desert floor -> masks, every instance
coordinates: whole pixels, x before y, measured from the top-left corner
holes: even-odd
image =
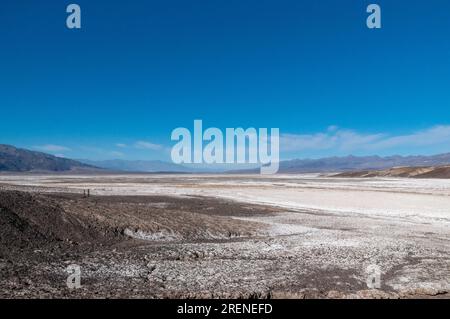
[[[138,298],[185,297],[330,298],[408,298],[423,297],[446,298],[450,297],[450,180],[383,178],[336,178],[311,175],[184,175],[0,175],[0,297],[65,297],[84,298],[121,297]],[[72,264],[79,265],[81,270],[81,289],[69,289],[66,285],[66,267]],[[89,189],[91,197],[84,197],[83,192]]]

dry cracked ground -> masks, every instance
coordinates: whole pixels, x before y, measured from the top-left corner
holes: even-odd
[[[20,176],[0,175],[0,297],[5,298],[325,298],[450,298],[450,183],[445,181],[412,181],[404,179],[379,179],[363,180],[311,177],[198,176],[122,175],[100,176]],[[74,264],[81,267],[81,287],[73,290],[67,287],[67,267]],[[84,189],[90,189],[91,197],[82,196]]]

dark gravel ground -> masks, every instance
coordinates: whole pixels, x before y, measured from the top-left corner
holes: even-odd
[[[162,280],[152,280],[148,278],[154,267],[149,265],[154,257],[168,251],[171,260],[202,258],[194,251],[170,250],[175,247],[191,243],[214,243],[238,241],[256,235],[261,225],[239,221],[229,217],[262,214],[272,214],[275,210],[259,206],[246,206],[227,201],[202,198],[178,198],[159,196],[95,196],[87,198],[76,194],[50,193],[41,194],[16,191],[0,191],[0,296],[4,298],[19,297],[30,298],[46,298],[63,297],[86,298],[106,297],[111,298],[140,298],[170,297],[196,293],[166,291]],[[66,267],[71,264],[82,265],[83,273],[82,288],[74,290],[68,289],[66,283],[67,276]],[[133,233],[141,231],[147,233],[163,233],[168,236],[149,240],[140,240],[127,235],[127,228]]]
[[[438,238],[432,242],[425,239],[400,236],[396,240],[375,234],[370,228],[355,228],[354,224],[397,228],[397,224],[387,224],[383,221],[344,216],[338,217],[321,213],[294,211],[259,205],[252,205],[205,197],[135,196],[93,196],[86,198],[79,194],[40,192],[35,187],[31,193],[15,186],[15,190],[0,190],[0,298],[298,298],[449,298],[448,282],[449,263],[446,243]],[[374,260],[385,268],[381,289],[367,289],[364,268]],[[79,265],[81,272],[81,287],[76,289],[67,288],[68,265]],[[274,222],[289,226],[301,226],[290,235],[267,235],[268,227]],[[403,278],[435,283],[434,286],[420,284],[417,289],[405,291],[395,290],[393,284],[401,283]]]

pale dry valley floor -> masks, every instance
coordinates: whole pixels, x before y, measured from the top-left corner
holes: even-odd
[[[450,180],[385,178],[336,178],[311,175],[283,175],[271,176],[247,175],[131,175],[0,175],[0,212],[11,212],[12,216],[21,215],[20,223],[34,224],[40,215],[33,215],[32,221],[22,213],[29,208],[18,205],[18,201],[41,207],[44,215],[48,206],[58,215],[62,214],[67,231],[39,230],[41,234],[53,233],[59,246],[44,244],[18,256],[10,252],[8,238],[2,240],[3,252],[0,261],[1,291],[2,296],[47,297],[210,297],[309,298],[402,298],[426,297],[448,298],[450,294]],[[81,266],[82,272],[82,288],[71,290],[65,286],[65,267],[73,263]],[[14,228],[11,232],[25,243],[19,249],[26,252],[28,241]],[[368,286],[368,278],[380,278],[380,287],[372,286]],[[78,227],[72,238],[64,238],[74,226]],[[82,192],[88,188],[92,196],[84,197]],[[2,219],[2,225],[12,226]]]

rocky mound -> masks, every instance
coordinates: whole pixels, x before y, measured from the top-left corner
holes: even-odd
[[[57,202],[49,197],[22,192],[12,191],[0,191],[0,256],[18,251],[34,249],[62,243],[81,243],[89,241],[108,240],[107,236],[96,230],[89,223],[86,219],[82,219],[66,212]]]

